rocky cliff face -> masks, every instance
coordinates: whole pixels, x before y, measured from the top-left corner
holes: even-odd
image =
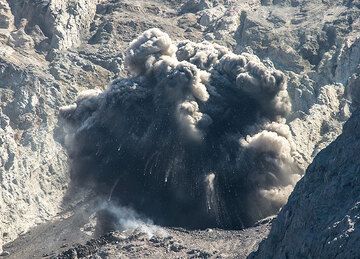
[[[0,240],[6,243],[31,227],[52,218],[66,206],[64,200],[69,184],[68,160],[63,144],[63,127],[58,122],[58,110],[62,106],[73,102],[80,91],[93,88],[102,89],[113,79],[127,74],[123,64],[123,53],[129,42],[146,29],[157,27],[170,35],[173,40],[188,39],[194,41],[206,40],[224,45],[238,53],[247,52],[255,54],[265,63],[272,64],[286,74],[293,111],[287,119],[295,145],[294,156],[299,166],[304,170],[319,151],[325,147],[340,134],[342,126],[359,102],[359,75],[360,39],[359,3],[355,1],[288,1],[228,0],[220,1],[198,0],[182,1],[162,0],[143,1],[125,0],[114,1],[100,0],[63,1],[53,0],[0,0],[0,200]]]
[[[359,226],[360,220],[360,159],[359,155],[360,139],[359,131],[360,127],[360,114],[358,110],[345,125],[343,132],[332,144],[320,152],[308,169],[306,174],[296,187],[289,199],[288,203],[282,210],[273,224],[269,236],[261,245],[257,253],[253,254],[253,258],[358,258],[360,254],[358,247],[360,239],[360,230]]]
[[[80,45],[82,34],[88,26],[95,13],[96,4],[87,2],[39,1],[0,1],[1,26],[0,33],[1,38],[0,43],[0,142],[0,168],[1,190],[0,203],[2,216],[0,225],[1,239],[6,242],[14,238],[18,234],[37,224],[56,215],[60,208],[69,180],[67,165],[67,156],[61,144],[61,131],[57,122],[57,113],[60,106],[71,100],[81,86],[68,75],[66,79],[61,79],[55,66],[60,64],[45,55],[53,55],[54,59],[57,51],[75,48]],[[65,63],[70,62],[64,60],[61,66],[63,70],[67,70]],[[86,84],[83,77],[81,85]]]

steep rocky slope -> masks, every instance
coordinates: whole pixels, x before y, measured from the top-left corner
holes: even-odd
[[[157,0],[146,1],[132,0],[65,0],[0,0],[0,200],[0,242],[7,243],[36,225],[52,218],[68,206],[64,199],[69,186],[68,158],[63,146],[64,140],[63,127],[58,122],[58,110],[62,106],[73,102],[80,91],[93,88],[104,89],[112,79],[128,74],[124,67],[123,52],[130,42],[146,29],[158,27],[176,40],[187,39],[200,42],[204,39],[224,45],[239,53],[244,51],[255,54],[284,72],[288,79],[288,87],[293,106],[293,112],[287,119],[296,146],[294,155],[300,167],[304,170],[316,154],[340,134],[342,126],[360,100],[359,81],[360,38],[359,3],[355,1],[270,1],[251,0],[247,1],[226,0],[222,1],[194,0],[187,1]]]
[[[0,198],[1,216],[0,232],[2,242],[6,243],[31,227],[53,217],[59,212],[70,180],[67,163],[67,156],[62,144],[63,140],[62,127],[58,123],[58,111],[60,107],[73,101],[79,91],[95,87],[104,88],[110,80],[120,72],[122,64],[121,51],[123,43],[136,36],[137,32],[132,30],[137,23],[129,22],[135,14],[141,19],[148,21],[149,16],[145,17],[139,13],[141,8],[121,2],[98,5],[96,1],[0,1],[1,26],[0,35],[0,94],[1,98],[0,109],[1,126],[0,167],[1,194]],[[127,31],[118,34],[112,31],[101,33],[102,27],[99,15],[94,16],[96,8],[98,13],[105,12],[107,8],[115,14],[123,13],[126,25],[118,27]],[[106,44],[96,44],[96,39],[106,38],[109,34],[123,39]],[[164,5],[164,17],[169,12]],[[149,12],[156,7],[150,3]],[[176,33],[177,27],[168,30]],[[151,27],[157,24],[143,26]],[[119,17],[118,22],[122,22]]]
[[[269,236],[260,246],[259,251],[254,254],[252,258],[358,258],[360,254],[359,248],[360,236],[360,159],[359,155],[360,141],[359,131],[360,127],[360,111],[356,111],[344,127],[343,132],[335,141],[322,151],[318,155],[308,169],[306,174],[296,187],[290,197],[288,203],[284,207],[273,224]]]

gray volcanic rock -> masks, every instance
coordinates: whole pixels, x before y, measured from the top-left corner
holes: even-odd
[[[12,241],[20,234],[26,232],[32,227],[54,218],[60,212],[68,207],[68,202],[64,200],[70,181],[67,155],[63,146],[64,141],[63,126],[58,123],[58,112],[60,107],[72,102],[81,90],[96,88],[104,88],[111,79],[126,73],[123,68],[123,52],[130,41],[146,28],[161,27],[170,32],[177,38],[185,39],[184,30],[177,27],[176,12],[173,8],[179,8],[178,3],[163,2],[159,7],[153,2],[145,3],[141,1],[59,1],[24,1],[20,0],[12,1],[0,0],[0,168],[0,245]],[[187,33],[187,38],[196,38],[199,32]]]
[[[213,7],[213,3],[211,1],[207,0],[189,0],[181,6],[180,12],[182,13],[186,13],[190,12],[191,13],[195,13],[199,11]]]
[[[347,120],[352,110],[350,103],[357,91],[347,86],[354,85],[359,74],[359,56],[360,12],[357,6],[351,3],[334,1],[320,2],[308,1],[227,1],[214,7],[199,11],[195,14],[197,21],[207,40],[213,41],[233,47],[236,53],[246,52],[253,53],[262,59],[272,63],[286,74],[288,79],[288,87],[292,102],[293,114],[289,116],[288,121],[298,146],[297,151],[297,160],[300,166],[305,170],[319,150],[328,145],[341,131],[341,124]]]
[[[288,201],[273,224],[269,237],[262,242],[258,251],[251,256],[251,258],[360,258],[359,246],[360,240],[360,159],[360,111],[356,111],[344,127],[343,133],[329,146],[320,152],[308,169],[303,179],[299,181]]]
[[[31,228],[55,217],[68,206],[67,194],[70,182],[68,160],[64,147],[64,130],[57,120],[60,106],[73,103],[79,92],[88,89],[104,89],[112,79],[127,75],[124,65],[124,51],[132,40],[145,30],[156,26],[176,40],[188,39],[195,42],[206,40],[224,45],[237,53],[248,52],[257,55],[264,63],[282,70],[286,76],[293,110],[287,119],[295,145],[295,160],[304,171],[317,153],[335,139],[341,132],[343,124],[360,102],[359,80],[360,76],[360,25],[358,1],[297,1],[283,0],[275,1],[245,0],[202,1],[149,0],[0,0],[0,229],[0,245],[11,241]],[[180,13],[181,8],[189,9],[184,14]]]
[[[71,232],[71,226],[61,222],[57,222],[41,229],[36,229],[31,233],[20,238],[15,242],[6,247],[10,254],[9,259],[24,258],[56,258],[60,259],[75,258],[172,258],[245,258],[258,247],[259,242],[266,236],[270,228],[270,224],[263,224],[256,227],[240,231],[228,231],[216,229],[210,229],[202,231],[189,231],[184,229],[174,228],[160,228],[155,232],[150,234],[144,232],[139,229],[132,230],[111,232],[97,238],[88,241],[84,241],[84,234]],[[48,232],[50,231],[57,233],[56,238]],[[61,231],[59,225],[66,229]],[[46,247],[43,243],[47,243]]]
[[[8,259],[53,258],[151,258],[244,258],[257,249],[258,245],[267,235],[271,227],[272,217],[260,222],[254,227],[242,230],[223,230],[219,229],[189,230],[178,228],[159,227],[143,221],[134,221],[127,219],[130,227],[125,230],[112,231],[115,230],[109,226],[99,230],[97,222],[106,215],[93,212],[97,205],[97,200],[82,200],[75,211],[65,211],[52,221],[35,227],[30,231],[22,235],[14,241],[4,246],[4,250],[9,253]]]
[[[65,1],[51,1],[47,0],[31,1],[25,3],[21,0],[17,0],[13,1],[8,1],[15,19],[15,24],[17,25],[23,21],[21,20],[26,20],[30,23],[23,28],[29,31],[34,30],[33,26],[37,25],[39,30],[44,34],[50,48],[65,50],[79,46],[90,25],[90,22],[94,17],[98,0],[80,0],[75,1],[71,0]]]
[[[260,240],[266,236],[269,228],[269,224],[264,224],[256,227],[247,229],[243,231],[229,231],[214,229],[210,229],[203,231],[189,231],[182,229],[164,228],[162,233],[155,233],[151,236],[138,230],[111,233],[97,239],[89,241],[85,244],[76,246],[54,257],[58,259],[65,259],[75,255],[79,258],[107,258],[111,259],[122,258],[202,258],[236,258],[243,259],[247,257],[250,252],[256,249]]]

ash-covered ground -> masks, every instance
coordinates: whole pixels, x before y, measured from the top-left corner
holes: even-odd
[[[59,215],[55,221],[39,225],[4,247],[10,254],[6,258],[22,259],[33,258],[120,258],[245,258],[252,252],[256,250],[260,242],[268,234],[273,218],[266,219],[253,227],[241,230],[223,230],[219,229],[193,230],[155,226],[150,222],[127,217],[126,229],[121,230],[112,224],[112,220],[108,214],[94,209],[100,206],[98,200],[86,201],[78,202],[78,207]],[[117,208],[117,210],[124,210],[124,208]]]

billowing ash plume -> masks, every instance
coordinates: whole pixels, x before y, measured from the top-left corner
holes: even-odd
[[[95,181],[98,191],[111,192],[112,200],[141,212],[153,220],[155,224],[196,228],[216,227],[229,228],[240,228],[249,226],[259,219],[276,213],[285,202],[295,183],[300,177],[300,172],[292,156],[294,150],[289,129],[284,119],[291,109],[285,75],[270,65],[261,62],[254,54],[235,55],[225,48],[208,42],[196,43],[186,41],[175,44],[168,35],[155,28],[145,32],[132,42],[126,53],[126,63],[132,78],[115,80],[104,93],[92,90],[80,95],[75,104],[61,108],[61,114],[68,124],[66,142],[72,164],[72,175],[75,182]]]

